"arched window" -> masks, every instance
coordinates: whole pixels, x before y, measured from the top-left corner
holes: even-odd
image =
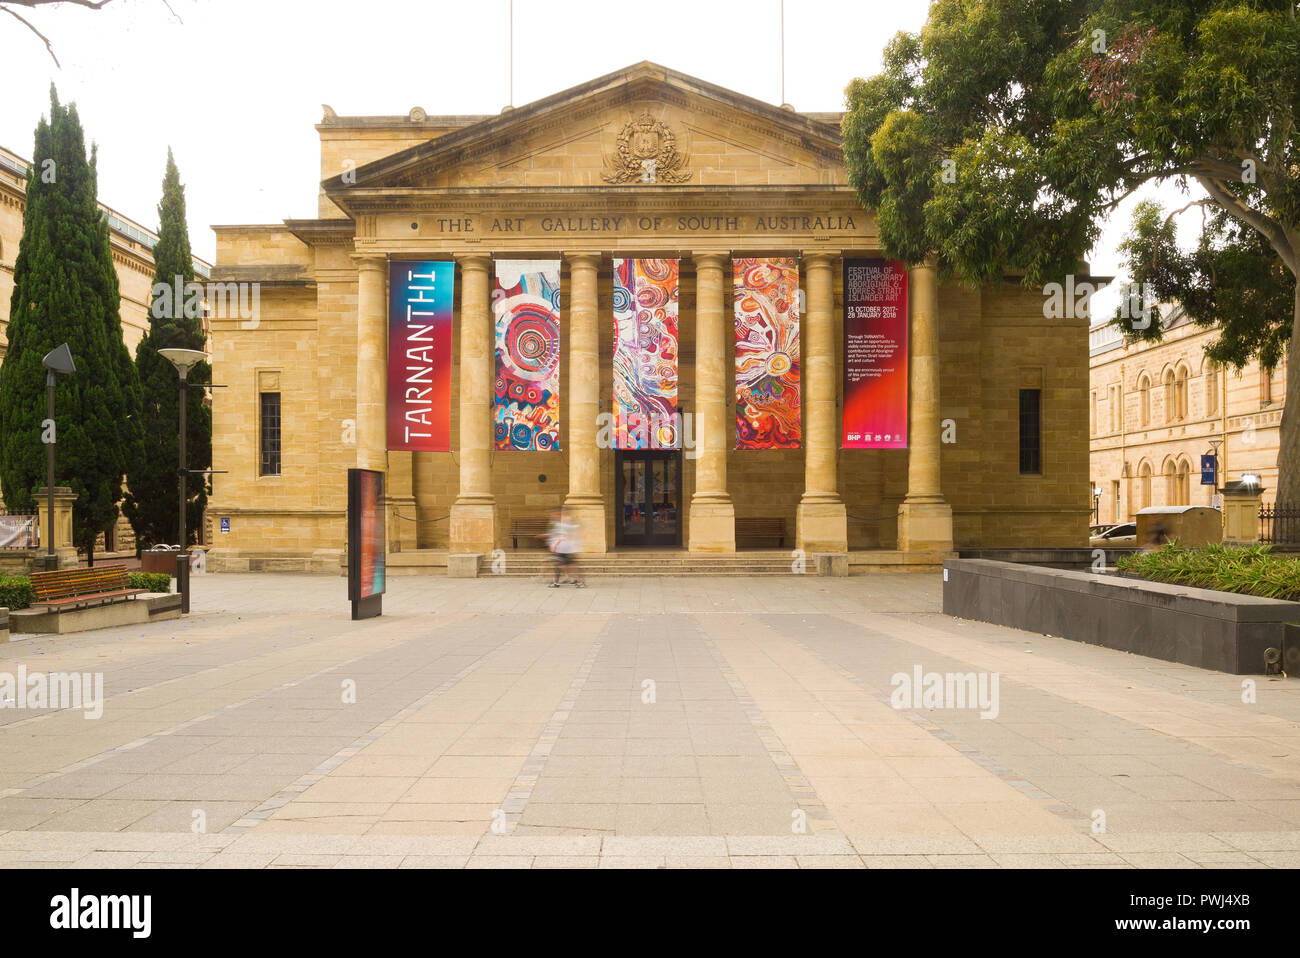
[[[1137,386],[1139,393],[1139,414],[1141,426],[1146,427],[1150,425],[1151,409],[1151,382],[1147,374],[1143,373],[1139,378]]]
[[[1152,506],[1152,468],[1149,462],[1143,462],[1139,469],[1138,501],[1137,507],[1134,511],[1135,515],[1140,509]]]
[[[1205,408],[1207,417],[1217,415],[1218,411],[1219,389],[1219,378],[1217,365],[1207,361],[1205,365]]]
[[[1163,468],[1163,472],[1165,491],[1165,498],[1164,505],[1170,506],[1178,505],[1177,476],[1174,460],[1170,459],[1165,461]]]
[[[1190,481],[1191,467],[1187,459],[1182,459],[1178,464],[1176,476],[1176,488],[1177,498],[1173,504],[1183,506],[1190,506]]]

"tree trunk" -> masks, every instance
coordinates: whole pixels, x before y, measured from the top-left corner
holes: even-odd
[[[1279,475],[1275,500],[1280,504],[1300,506],[1300,277],[1297,277],[1293,310],[1293,325],[1286,360],[1285,402],[1280,427],[1278,459],[1277,463]]]

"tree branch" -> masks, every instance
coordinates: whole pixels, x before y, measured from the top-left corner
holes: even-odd
[[[1278,222],[1245,204],[1221,183],[1212,177],[1197,174],[1195,178],[1206,190],[1218,205],[1235,218],[1252,227],[1266,238],[1293,275],[1297,275],[1297,265],[1296,252],[1284,228]]]
[[[50,55],[60,70],[61,66],[55,54],[50,40],[46,37],[31,23],[19,14],[6,6],[0,6],[0,11],[7,13],[17,19],[39,38],[45,45]],[[26,5],[34,5],[34,2]],[[104,0],[104,2],[109,2],[109,0]]]
[[[6,3],[32,8],[60,3],[69,3],[95,10],[100,9],[113,0],[5,0]]]

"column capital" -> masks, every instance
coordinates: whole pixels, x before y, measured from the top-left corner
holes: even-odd
[[[387,269],[388,257],[388,252],[378,252],[370,250],[359,250],[350,254],[351,259],[356,265],[358,269]]]
[[[488,253],[477,251],[453,253],[453,260],[464,269],[481,269],[485,271],[491,267],[493,257]]]
[[[604,254],[598,251],[566,251],[561,254],[566,261],[573,265],[579,265],[590,268],[599,268],[602,259]]]
[[[692,250],[690,254],[691,259],[696,266],[715,266],[719,268],[725,268],[732,255],[730,250]]]
[[[810,265],[824,265],[829,266],[833,265],[834,261],[840,258],[842,250],[829,250],[820,249],[800,250],[800,258]]]

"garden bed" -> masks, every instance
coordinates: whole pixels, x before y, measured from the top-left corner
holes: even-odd
[[[21,576],[0,574],[0,607],[4,607],[13,612],[29,608],[35,597],[30,581],[27,576]],[[150,593],[166,593],[170,591],[171,577],[166,574],[129,571],[126,573],[129,585],[133,589],[143,589]]]
[[[1300,602],[1255,595],[1207,589],[1181,583],[1161,582],[1105,574],[1043,568],[988,560],[957,559],[944,561],[943,606],[944,614],[1050,635],[1161,659],[1236,674],[1261,674],[1267,671],[1266,650],[1276,649],[1285,657],[1288,644],[1299,631],[1291,623],[1300,623]]]

